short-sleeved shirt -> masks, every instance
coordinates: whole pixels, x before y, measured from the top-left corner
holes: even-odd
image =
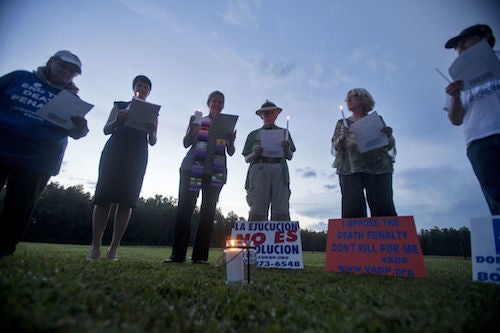
[[[253,152],[254,146],[261,146],[260,131],[263,130],[267,130],[263,127],[260,128],[253,131],[248,135],[242,152],[243,156],[245,156]],[[289,170],[285,158],[282,158],[283,170],[282,176],[286,183],[290,183]],[[290,143],[290,148],[292,152],[296,152],[296,148],[292,139],[292,138],[289,132],[289,137],[288,139]],[[248,172],[245,184],[245,188],[248,189]],[[284,129],[274,125],[271,129]],[[250,168],[255,162],[253,160],[250,164]]]
[[[496,79],[490,80],[472,88],[462,92],[461,99],[464,110],[463,124],[466,145],[476,140],[500,133],[500,79]],[[451,99],[448,94],[444,109],[448,111],[451,105]]]

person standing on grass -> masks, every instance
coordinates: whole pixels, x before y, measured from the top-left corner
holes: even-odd
[[[334,166],[339,177],[342,199],[342,218],[367,217],[367,202],[372,216],[397,216],[393,200],[392,176],[394,171],[393,164],[396,153],[395,144],[392,128],[385,125],[381,130],[388,138],[388,145],[362,153],[359,150],[356,138],[350,127],[354,123],[365,117],[374,108],[375,102],[371,94],[365,88],[356,88],[348,91],[347,96],[345,100],[348,108],[353,114],[345,120],[338,119],[332,139],[332,152],[335,156]]]
[[[491,215],[500,215],[500,93],[500,78],[494,77],[464,91],[464,83],[461,79],[450,83],[446,88],[447,100],[444,108],[448,113],[448,117],[451,123],[456,126],[463,125],[465,136],[467,156],[479,182],[490,211]],[[454,48],[459,55],[471,47],[484,40],[493,48],[495,44],[495,38],[491,28],[487,25],[478,24],[465,29],[459,35],[448,40],[444,47],[448,49]]]
[[[223,93],[219,91],[213,91],[209,96],[207,102],[209,109],[209,115],[202,118],[199,125],[195,120],[195,116],[191,116],[186,134],[183,140],[184,148],[191,147],[183,160],[180,171],[179,195],[175,226],[173,247],[171,256],[163,262],[168,263],[181,263],[185,262],[191,229],[191,221],[200,190],[202,194],[202,201],[200,211],[199,223],[192,255],[192,263],[197,264],[209,264],[208,257],[214,218],[220,192],[227,179],[226,152],[231,157],[235,151],[234,143],[236,136],[236,130],[232,133],[227,133],[225,137],[219,138],[209,137],[210,126],[213,121],[223,110],[225,101]]]
[[[38,114],[39,110],[60,92],[64,89],[76,95],[79,90],[73,81],[77,75],[81,73],[82,64],[79,58],[69,51],[63,50],[54,54],[45,65],[32,72],[19,70],[0,77],[0,189],[6,188],[2,209],[0,213],[0,258],[10,255],[15,252],[17,244],[22,240],[40,196],[51,177],[59,173],[69,136],[76,140],[88,134],[87,120],[81,117],[72,117],[73,127],[68,131],[41,118]]]
[[[290,181],[289,172],[286,160],[291,160],[296,149],[290,134],[286,130],[275,125],[275,121],[282,110],[273,103],[267,100],[256,113],[263,121],[262,127],[249,133],[242,153],[245,158],[245,162],[250,163],[245,184],[245,188],[247,191],[247,202],[250,207],[248,221],[268,221],[269,209],[271,209],[271,221],[290,221],[289,205],[290,192]],[[261,132],[270,130],[280,130],[283,134],[281,145],[282,151],[281,157],[273,157],[263,156],[264,149],[261,144]]]
[[[103,149],[99,166],[99,174],[94,199],[94,206],[92,218],[92,244],[87,259],[94,260],[100,258],[102,239],[113,203],[117,203],[115,213],[112,240],[106,255],[107,259],[118,260],[118,251],[122,238],[126,231],[131,214],[138,201],[146,169],[148,157],[148,144],[152,146],[157,143],[157,118],[147,131],[130,127],[125,124],[128,114],[131,101],[128,102],[115,102],[107,122],[104,128],[104,134],[111,135]],[[151,90],[152,85],[150,79],[142,74],[134,78],[132,86],[135,98],[146,100]]]

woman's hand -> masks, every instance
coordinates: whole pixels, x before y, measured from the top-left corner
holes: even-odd
[[[119,110],[116,116],[116,121],[119,123],[123,123],[126,119],[128,117],[128,113],[130,113],[126,110]]]
[[[72,122],[74,126],[74,127],[70,129],[68,135],[74,139],[78,139],[87,135],[89,131],[88,127],[87,126],[87,121],[85,118],[81,117],[74,116],[70,118]]]
[[[393,131],[391,127],[386,126],[382,128],[381,131],[382,132],[386,134],[388,138],[392,136]]]
[[[146,125],[145,123],[145,128],[148,132],[150,135],[154,132],[156,132],[157,128],[157,124],[153,123],[147,123]]]
[[[235,129],[234,132],[226,134],[226,137],[228,142],[228,146],[234,146],[234,144],[236,137],[236,133],[237,133]]]
[[[234,132],[226,134],[227,142],[227,153],[231,156],[234,154],[235,150],[234,141],[235,143],[236,135],[236,130],[234,130]]]

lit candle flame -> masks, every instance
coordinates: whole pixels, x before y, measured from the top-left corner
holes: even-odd
[[[341,112],[343,112],[343,107],[341,104],[339,107]]]
[[[136,98],[137,97],[139,97],[139,93],[137,90],[135,93]]]

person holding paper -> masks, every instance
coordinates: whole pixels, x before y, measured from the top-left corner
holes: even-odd
[[[491,214],[500,216],[500,179],[499,175],[500,165],[500,78],[494,76],[489,79],[464,91],[464,81],[457,80],[449,84],[446,88],[447,100],[444,108],[448,113],[448,117],[451,123],[456,126],[463,125],[467,150],[467,156],[480,184]],[[484,40],[493,48],[495,44],[495,38],[491,29],[488,25],[478,24],[465,29],[457,36],[452,38],[446,42],[445,48],[449,49],[454,48],[459,56],[465,51],[473,47]]]
[[[0,77],[0,188],[6,187],[4,202],[0,215],[0,257],[8,256],[15,252],[16,246],[22,239],[40,195],[51,177],[59,173],[69,136],[75,139],[83,138],[88,132],[87,121],[82,117],[71,117],[73,125],[69,130],[58,126],[40,117],[38,111],[64,89],[76,95],[79,90],[73,81],[81,71],[82,65],[79,58],[69,51],[63,50],[54,54],[45,65],[32,72],[22,70],[18,70]]]
[[[156,144],[157,118],[148,130],[143,130],[126,126],[126,120],[129,114],[130,101],[128,102],[115,102],[107,122],[104,128],[104,134],[111,136],[106,143],[101,155],[99,167],[99,174],[94,199],[94,206],[92,218],[92,244],[87,259],[94,260],[100,258],[102,239],[113,203],[117,203],[115,213],[112,240],[106,255],[107,259],[118,260],[118,249],[127,227],[133,209],[136,205],[140,194],[148,160],[148,144],[152,146]],[[134,93],[134,97],[145,101],[149,94],[152,86],[151,81],[145,75],[140,75],[134,78],[132,86]]]
[[[275,125],[275,121],[282,110],[273,103],[267,100],[256,113],[263,121],[263,126],[249,133],[242,153],[246,162],[250,163],[245,184],[247,202],[250,207],[248,221],[267,221],[271,209],[271,221],[290,221],[289,211],[290,187],[290,181],[289,172],[286,160],[291,160],[296,149],[288,131]],[[275,146],[271,142],[265,144],[265,137],[272,135],[272,131],[278,135],[274,136]]]
[[[183,160],[180,169],[180,176],[179,193],[174,235],[173,248],[171,256],[163,262],[168,263],[182,263],[186,260],[186,256],[191,230],[191,223],[192,217],[200,191],[202,192],[202,199],[199,216],[199,223],[191,259],[194,264],[208,264],[208,257],[216,206],[221,190],[227,179],[226,152],[231,157],[235,151],[234,143],[237,132],[232,130],[215,135],[213,131],[218,118],[224,107],[225,98],[222,92],[215,91],[209,94],[207,102],[209,109],[209,115],[199,119],[199,123],[195,120],[195,116],[191,116],[186,134],[183,140],[184,148],[190,148]]]
[[[380,130],[388,136],[388,145],[361,153],[355,136],[351,129],[351,125],[367,116],[374,109],[375,102],[370,93],[365,88],[356,88],[349,91],[345,100],[348,108],[353,114],[346,119],[348,124],[344,125],[343,119],[338,119],[332,139],[332,151],[335,156],[334,166],[339,177],[342,199],[342,218],[367,217],[366,203],[368,203],[372,217],[381,216],[397,216],[393,200],[392,178],[395,153],[395,140],[392,134],[392,128],[385,125]]]

